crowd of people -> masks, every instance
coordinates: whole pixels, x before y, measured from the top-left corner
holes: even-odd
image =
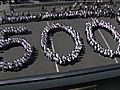
[[[31,60],[33,52],[33,46],[27,42],[28,41],[23,38],[13,38],[15,37],[11,38],[7,37],[9,38],[0,38],[0,50],[5,50],[11,47],[11,46],[15,46],[18,45],[23,47],[23,49],[27,52],[25,53],[24,53],[23,57],[21,57],[17,59],[12,61],[12,62],[1,60],[0,63],[0,70],[3,71],[15,71],[21,69],[28,64]],[[23,26],[18,26],[20,27],[9,27],[5,28],[2,30],[0,30],[4,33],[2,35],[11,33],[15,34],[14,33],[16,34],[19,33],[17,34],[21,33],[25,33],[27,30],[27,28]]]
[[[46,26],[43,31],[41,35],[41,46],[46,57],[52,61],[58,63],[56,64],[64,65],[72,63],[70,62],[75,62],[79,56],[81,52],[83,47],[83,43],[80,37],[78,32],[75,31],[72,27],[62,24],[57,23],[53,24],[53,22],[50,26]],[[55,32],[59,32],[57,31],[62,31],[67,33],[68,34],[73,38],[75,45],[75,46],[74,50],[70,53],[66,55],[60,56],[59,57],[58,53],[54,52],[53,48],[52,47],[52,43],[51,45],[52,40],[51,38]]]
[[[113,58],[117,56],[120,56],[120,37],[119,39],[120,36],[118,32],[116,31],[115,27],[111,25],[111,24],[104,21],[105,20],[100,20],[100,21],[96,19],[92,19],[90,22],[86,23],[86,29],[85,29],[87,40],[91,47],[93,47],[94,51],[99,53],[99,54],[104,56],[107,57]],[[116,42],[117,42],[118,46],[116,50],[114,51],[109,48],[108,49],[104,49],[103,46],[98,43],[97,42],[94,37],[94,35],[93,33],[96,29],[100,29],[98,28],[102,28],[111,34]]]
[[[29,32],[26,26],[21,26],[15,27],[12,26],[8,27],[2,28],[1,32],[5,34],[3,35],[9,35],[12,34],[10,35],[21,34],[27,34]]]
[[[37,21],[48,20],[63,19],[78,18],[85,18],[100,17],[109,17],[114,18],[118,16],[120,16],[119,14],[120,10],[120,9],[117,11],[116,11],[109,6],[110,5],[105,5],[102,7],[95,5],[84,5],[80,4],[79,8],[74,10],[75,9],[69,9],[63,8],[61,11],[57,12],[55,8],[54,13],[53,11],[49,12],[35,13],[37,14],[28,12],[25,14],[24,12],[20,14],[21,13],[15,13],[15,12],[9,15],[5,15],[5,17],[2,17],[2,23],[17,23],[32,22]]]
[[[55,8],[54,7],[54,12],[48,12],[38,13],[36,14],[27,12],[26,14],[24,13],[19,14],[14,12],[15,13],[11,13],[11,15],[5,15],[4,17],[0,17],[0,24],[2,21],[2,24],[6,24],[11,23],[9,24],[16,23],[21,23],[34,22],[46,20],[64,19],[83,18],[94,18],[90,20],[92,21],[86,23],[86,27],[85,31],[87,38],[87,40],[91,47],[93,47],[94,51],[98,53],[103,56],[113,58],[117,56],[120,56],[120,36],[118,32],[116,31],[115,27],[108,23],[103,20],[98,20],[95,18],[102,17],[107,17],[116,18],[117,22],[120,23],[120,8],[117,12],[111,8],[110,7],[109,5],[104,5],[106,6],[102,7],[95,5],[84,5],[80,4],[79,9],[75,10],[69,9],[70,10],[63,8],[60,12],[56,12]],[[81,53],[84,46],[81,38],[80,37],[79,33],[76,31],[70,26],[69,26],[62,24],[57,23],[53,24],[53,23],[50,25],[45,27],[41,35],[41,46],[46,57],[51,60],[51,61],[61,65],[72,64],[70,63],[78,61],[79,56]],[[23,47],[26,52],[23,56],[23,57],[17,59],[11,62],[9,62],[2,60],[0,62],[0,70],[5,71],[14,70],[12,71],[21,69],[26,65],[27,65],[31,58],[32,58],[33,50],[33,46],[28,43],[24,38],[10,38],[5,36],[10,35],[11,35],[27,33],[29,32],[26,26],[22,26],[16,27],[10,26],[12,27],[6,27],[0,30],[0,50],[3,50],[10,47],[12,45],[19,45]],[[56,52],[54,50],[52,46],[52,37],[57,31],[61,31],[65,32],[73,38],[75,45],[74,51],[73,49],[69,54],[61,56]],[[111,34],[118,45],[117,49],[114,51],[109,48],[108,49],[104,49],[102,45],[100,44],[95,40],[93,32],[97,29],[100,29],[98,28],[102,28],[104,29]]]
[[[120,8],[119,8],[116,19],[119,24],[120,24]]]

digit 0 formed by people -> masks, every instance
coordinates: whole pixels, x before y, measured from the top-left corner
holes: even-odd
[[[103,55],[103,56],[112,58],[120,56],[120,35],[115,28],[115,27],[108,22],[106,22],[103,20],[99,20],[95,18],[96,19],[91,19],[90,21],[86,23],[86,27],[85,31],[87,40],[90,45],[94,50],[95,51],[101,55]],[[109,48],[108,49],[104,49],[102,45],[98,43],[97,42],[95,39],[93,32],[97,29],[98,29],[101,28],[110,33],[113,38],[117,43],[118,46],[116,50],[114,51]]]
[[[71,26],[69,26],[62,24],[57,23],[53,24],[53,22],[50,26],[46,26],[43,31],[41,35],[41,46],[46,57],[52,61],[52,62],[56,62],[57,64],[64,65],[70,63],[74,61],[74,63],[77,59],[79,55],[80,54],[83,47],[83,42],[81,40],[79,33],[74,30]],[[74,41],[75,45],[75,47],[73,51],[70,51],[72,52],[66,55],[60,56],[59,55],[59,54],[53,50],[50,44],[52,40],[51,36],[52,37],[54,33],[58,32],[61,31],[62,31],[66,33],[71,36]]]

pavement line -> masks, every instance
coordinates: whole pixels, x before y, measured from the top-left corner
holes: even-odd
[[[111,49],[105,38],[100,30],[98,30],[98,31],[103,39],[108,48]],[[114,59],[115,63],[118,64],[119,63],[117,59],[115,57]]]
[[[60,72],[59,68],[57,63],[55,62],[56,71],[59,72]],[[51,41],[53,52],[55,52],[54,45],[53,46],[53,41],[51,39]],[[49,21],[47,21],[47,25],[50,27]]]

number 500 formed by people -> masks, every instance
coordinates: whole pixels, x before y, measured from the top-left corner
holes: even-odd
[[[84,46],[84,44],[82,40],[82,38],[80,38],[80,34],[76,31],[70,26],[69,26],[62,24],[57,23],[53,24],[53,23],[50,25],[45,27],[43,31],[42,30],[41,39],[41,46],[44,53],[46,57],[52,61],[52,62],[56,62],[56,63],[61,65],[70,64],[71,62],[75,62],[78,61],[78,58],[81,53]],[[114,26],[112,26],[108,21],[108,23],[103,20],[98,21],[100,20],[93,18],[95,19],[92,19],[88,22],[86,24],[85,32],[87,40],[90,45],[94,50],[96,52],[103,56],[112,58],[120,56],[120,36],[118,32],[116,30]],[[14,37],[11,38],[8,36],[18,34],[24,34],[29,33],[29,32],[26,26],[20,26],[16,27],[8,27],[1,29],[0,34],[0,50],[4,50],[7,48],[13,47],[17,45],[22,46],[26,52],[25,52],[23,56],[17,59],[12,61],[12,62],[1,60],[0,61],[0,70],[3,71],[14,71],[23,69],[23,67],[27,65],[28,66],[32,59],[31,58],[33,57],[34,47],[30,44],[28,43],[26,39],[22,38]],[[75,48],[71,51],[72,52],[66,55],[60,56],[59,55],[59,54],[54,51],[51,45],[52,41],[52,37],[57,31],[62,31],[66,33],[71,36],[75,44]],[[116,50],[114,51],[110,49],[104,49],[103,46],[98,43],[97,42],[94,37],[93,32],[97,29],[98,29],[101,28],[105,30],[110,33],[113,37],[115,41],[116,41],[118,46]]]

